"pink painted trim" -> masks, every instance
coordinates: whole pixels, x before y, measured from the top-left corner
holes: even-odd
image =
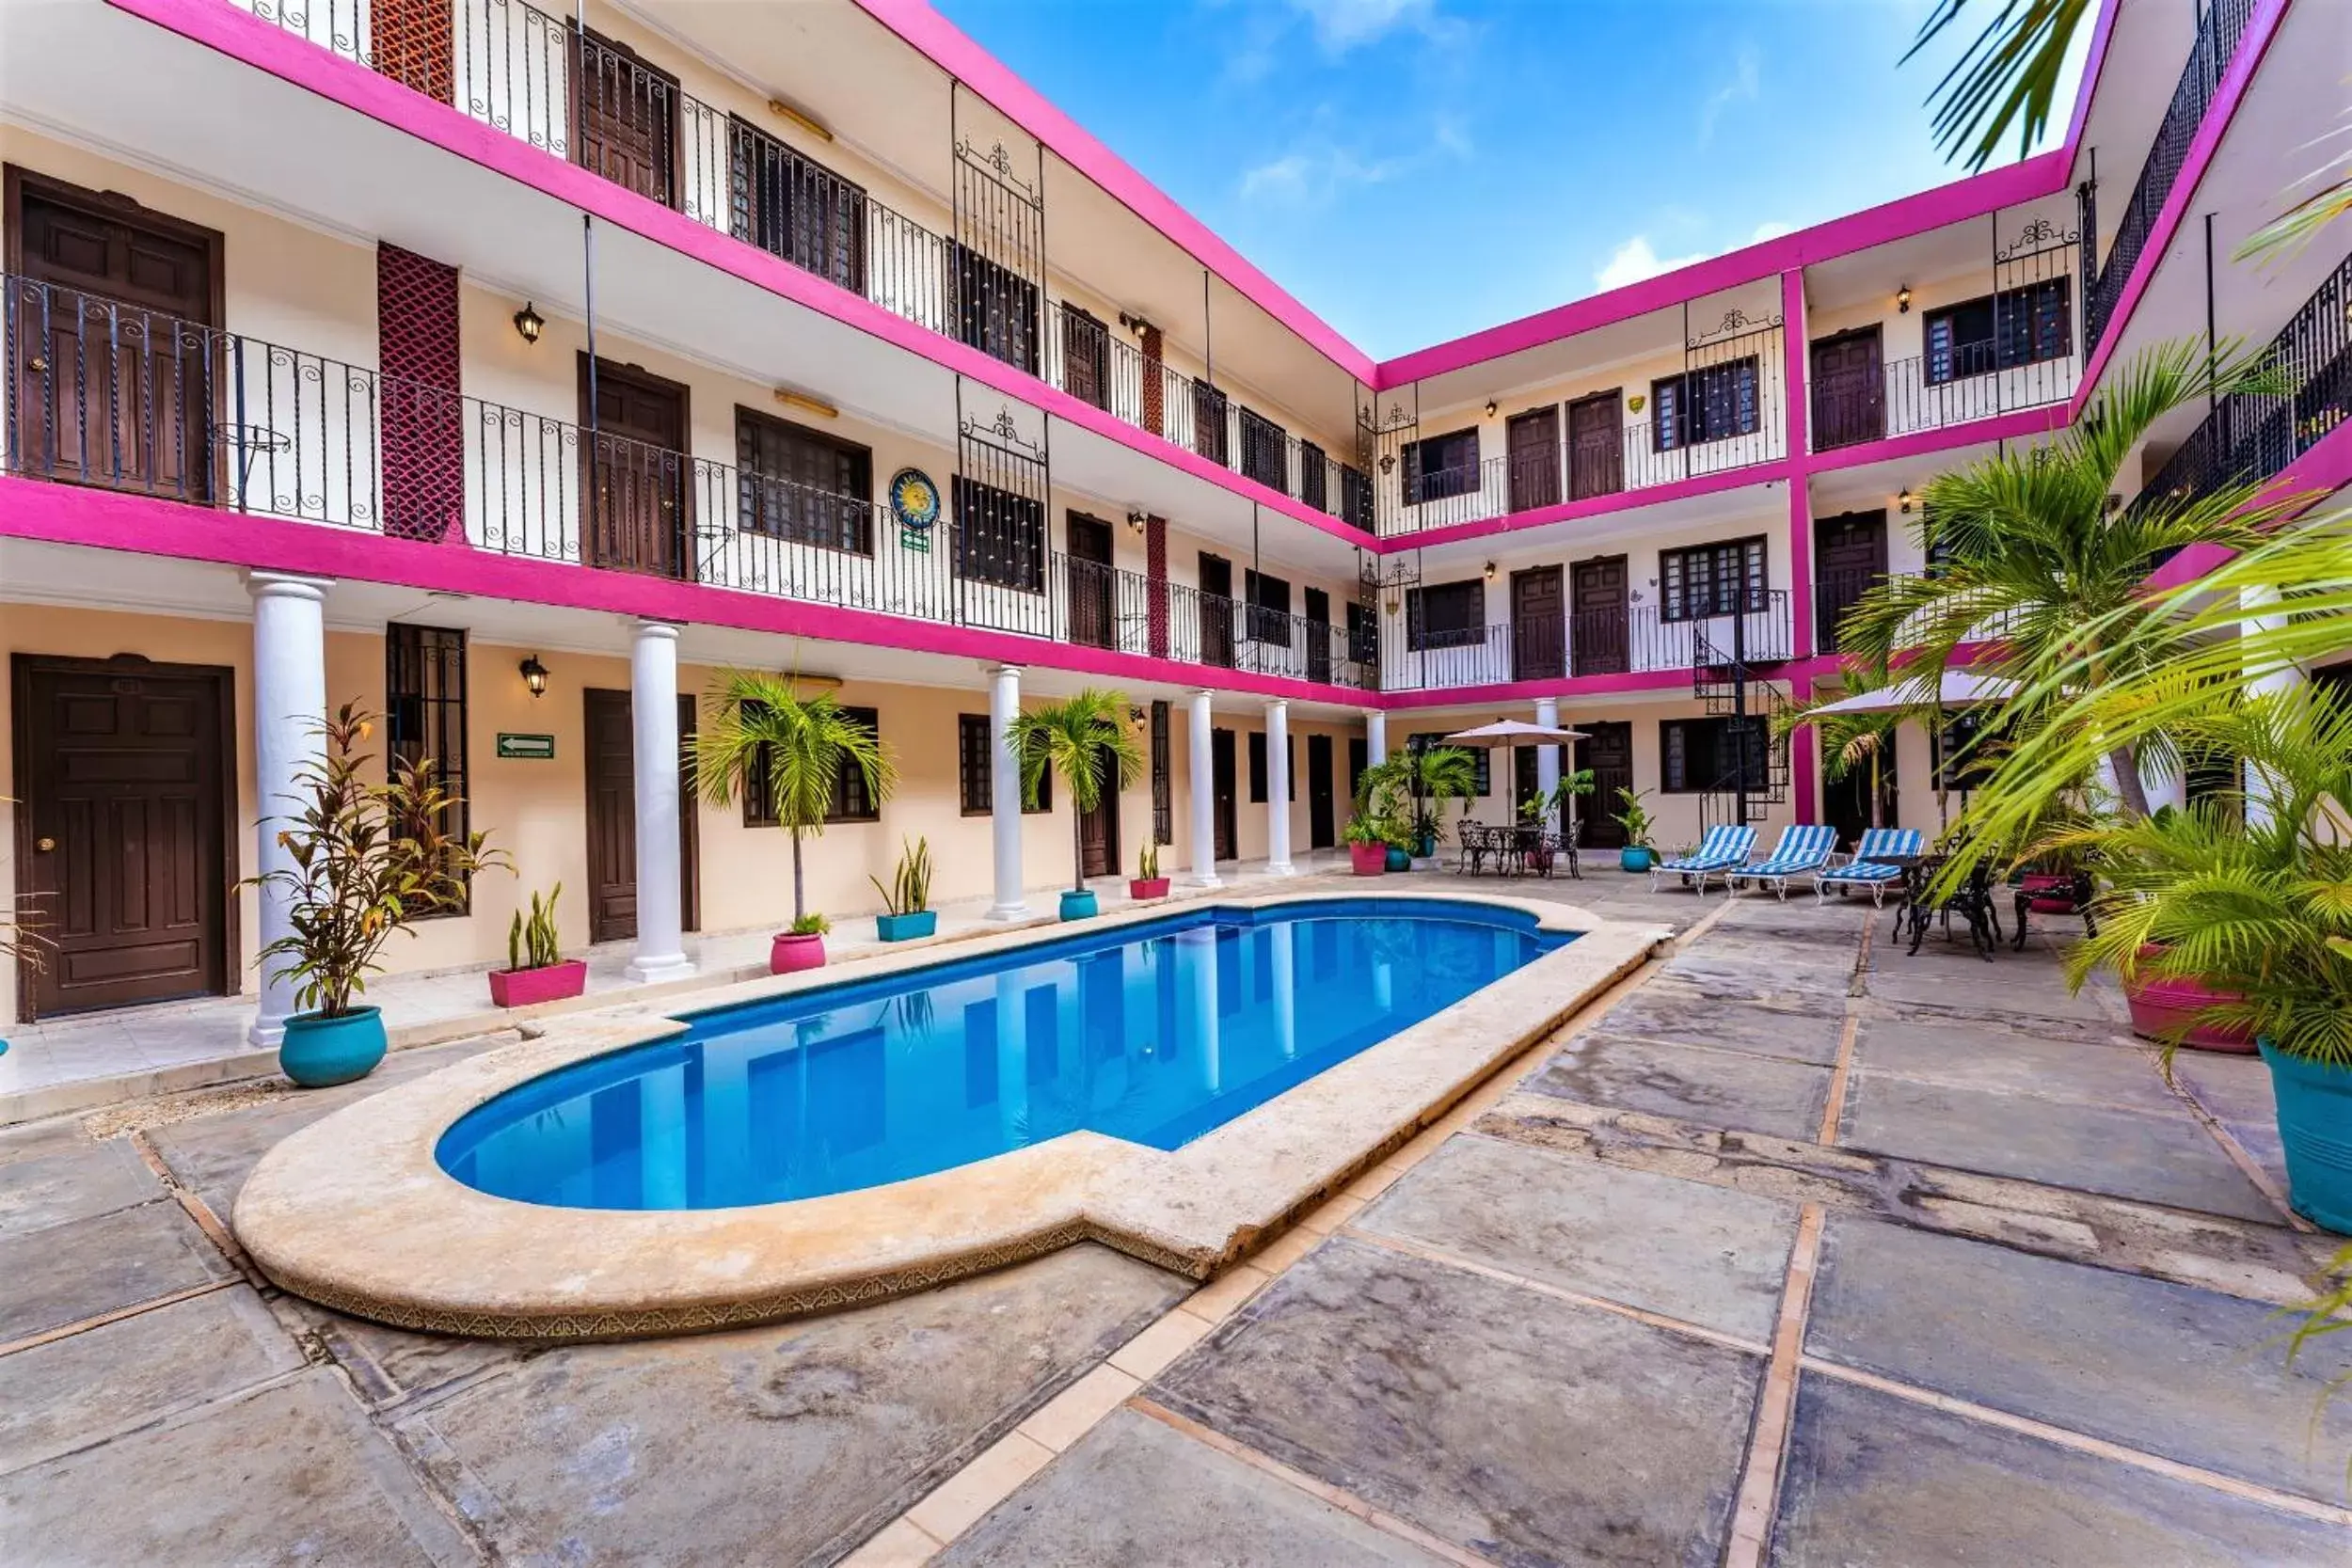
[[[1814,726],[1803,724],[1789,734],[1794,820],[1798,825],[1817,825],[1821,816]],[[1813,691],[1810,678],[1791,679],[1790,697],[1800,709],[1812,702]]]
[[[1785,441],[1790,473],[1788,499],[1792,650],[1801,657],[1811,653],[1813,552],[1809,487],[1804,476],[1808,463],[1809,399],[1809,346],[1804,279],[1803,269],[1791,268],[1781,274],[1783,325]]]
[[[1540,697],[1568,698],[1612,693],[1691,689],[1692,677],[1689,666],[1677,669],[1536,681],[1497,683],[1480,686],[1381,694],[1381,707],[1391,709],[1437,708],[1531,702]]]
[[[1354,546],[1369,547],[1370,534],[1124,421],[983,353],[901,317],[849,291],[633,193],[220,0],[106,0],[110,5],[561,200],[1076,425],[1080,425]]]
[[[1639,487],[1480,520],[1385,536],[1376,547],[1381,554],[1398,553],[1638,509],[1682,499],[1756,485],[1788,477],[1788,467],[1784,458],[1652,486]]]
[[[2062,428],[2068,423],[2066,404],[2053,404],[2035,409],[2023,410],[1810,454],[1806,465],[1812,472],[1831,471],[1883,462],[1926,456],[1957,447],[2007,439],[2018,439]]]
[[[1350,689],[787,599],[751,592],[489,552],[462,546],[389,539],[375,533],[10,476],[0,476],[0,535],[329,578],[346,578],[686,624],[707,624],[789,637],[898,648],[998,663],[1039,664],[1113,678],[1218,689],[1359,706],[1366,695]]]
[[[2116,305],[2097,351],[2093,354],[2068,409],[2069,421],[2079,418],[2127,328],[2132,313],[2153,278],[2198,195],[2201,182],[2282,22],[2291,0],[2260,0],[2188,150],[2172,188],[2151,230],[2149,239]]]
[[[2237,552],[2223,546],[2208,544],[2197,544],[2185,547],[2145,578],[2141,585],[2141,592],[2158,593],[2196,581],[2235,558]]]
[[[994,106],[1164,236],[1184,250],[1351,376],[1369,383],[1375,369],[1372,359],[1182,207],[923,0],[854,0],[863,10]]]
[[[2280,522],[2286,522],[2352,483],[2352,423],[2334,429],[2266,485],[2256,500],[2259,505],[2297,502]],[[2194,583],[2235,558],[2236,552],[2216,545],[2192,545],[2144,578],[2143,592],[2159,593]]]
[[[1385,390],[1537,346],[1771,276],[1978,216],[2064,189],[2068,174],[2065,154],[2053,151],[1751,245],[1666,274],[1382,362],[1376,369],[1375,390]]]

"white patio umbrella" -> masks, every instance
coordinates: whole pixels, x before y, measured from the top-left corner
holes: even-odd
[[[1585,732],[1515,720],[1500,720],[1493,722],[1447,735],[1446,741],[1485,749],[1505,748],[1527,744],[1563,743],[1590,737]],[[1510,823],[1518,821],[1515,774],[1511,783],[1511,803]],[[1573,832],[1573,807],[1569,831]]]
[[[1943,673],[1932,704],[1918,681],[1895,681],[1884,687],[1856,694],[1810,710],[1810,717],[1882,712],[1928,707],[1966,707],[2009,701],[2021,689],[2016,682],[2003,677],[1976,674],[1964,670],[1948,670]]]

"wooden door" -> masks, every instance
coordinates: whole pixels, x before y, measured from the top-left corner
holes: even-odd
[[[1328,594],[1322,590],[1311,587],[1304,590],[1304,617],[1306,625],[1306,676],[1312,681],[1327,683],[1331,678],[1331,633]]]
[[[1310,848],[1333,847],[1337,842],[1334,759],[1331,736],[1313,733],[1308,736],[1308,763],[1310,807]]]
[[[633,734],[629,691],[590,689],[584,691],[585,716],[583,750],[587,786],[587,865],[592,942],[630,939],[637,933]],[[683,927],[690,930],[698,928],[698,842],[695,798],[680,747],[680,848]],[[691,693],[677,697],[680,740],[694,734],[696,708]]]
[[[1623,489],[1622,388],[1617,388],[1573,401],[1567,406],[1569,488],[1571,500],[1616,493]]]
[[[1229,669],[1233,663],[1233,618],[1232,599],[1232,565],[1226,559],[1203,552],[1199,559],[1199,589],[1197,596],[1201,663]]]
[[[1589,737],[1573,745],[1575,768],[1593,771],[1594,790],[1579,801],[1579,847],[1598,848],[1622,847],[1626,834],[1613,816],[1623,808],[1619,790],[1633,787],[1631,723],[1624,721],[1581,721],[1576,726]]]
[[[1511,578],[1513,678],[1520,681],[1560,678],[1565,674],[1566,644],[1562,568],[1556,565],[1516,571]]]
[[[19,1008],[25,1019],[229,991],[230,891],[235,878],[227,816],[232,791],[231,672],[216,668],[155,664],[131,657],[102,661],[18,656],[14,670],[18,845],[25,923],[45,939],[38,973],[24,974]]]
[[[1839,622],[1855,602],[1886,574],[1888,553],[1885,512],[1882,509],[1818,518],[1814,526],[1816,652],[1836,652]]]
[[[1885,432],[1884,390],[1880,326],[1874,325],[1813,342],[1810,354],[1814,445],[1818,451],[1881,439]]]
[[[1105,521],[1074,512],[1068,515],[1065,568],[1065,614],[1068,641],[1073,644],[1107,648],[1117,645],[1112,527]]]
[[[1509,511],[1516,513],[1557,504],[1561,496],[1559,466],[1559,406],[1549,405],[1514,416],[1506,423]]]
[[[1116,767],[1098,765],[1100,784],[1095,809],[1080,815],[1078,828],[1082,871],[1086,878],[1111,876],[1119,870],[1120,859],[1120,807]]]
[[[677,207],[681,184],[678,168],[680,89],[676,77],[649,64],[627,46],[586,29],[584,41],[567,39],[566,54],[576,54],[565,75],[572,100],[575,161],[608,180],[669,207]]]
[[[1580,676],[1629,673],[1630,665],[1627,557],[1615,556],[1575,562],[1571,569],[1572,603],[1569,641],[1574,673]]]
[[[453,5],[451,0],[371,0],[368,16],[372,63],[379,73],[447,104],[454,103]]]
[[[221,236],[126,201],[9,167],[6,171],[7,270],[12,273],[6,308],[14,423],[8,434],[11,467],[38,477],[209,503],[214,494],[215,360],[226,349],[215,333],[222,311]]]
[[[595,431],[585,444],[589,453],[586,563],[680,578],[692,576],[691,493],[685,446],[689,421],[689,388],[640,370],[596,359],[592,391],[587,355],[579,356],[581,424]]]
[[[1234,735],[1231,730],[1216,729],[1212,733],[1212,784],[1214,814],[1213,857],[1219,861],[1237,859],[1237,794]]]
[[[1060,305],[1062,390],[1100,409],[1109,409],[1110,370],[1110,337],[1104,322],[1066,300]]]

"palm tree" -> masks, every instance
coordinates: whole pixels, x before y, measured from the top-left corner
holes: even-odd
[[[1931,94],[1935,142],[1948,158],[1964,156],[1971,172],[1981,171],[2014,127],[2020,157],[2027,155],[2048,124],[2068,53],[2077,33],[2095,9],[2094,0],[1999,0],[1999,10],[1945,74]],[[1932,42],[1965,10],[1969,0],[1939,0],[1903,57],[1906,63]]]
[[[741,799],[754,800],[792,837],[794,922],[805,920],[803,838],[820,834],[844,765],[857,768],[869,798],[879,806],[896,785],[895,767],[873,729],[850,716],[828,691],[803,698],[792,674],[727,670],[714,678],[708,692],[708,713],[686,745],[697,789],[709,803],[723,807]]]
[[[1790,711],[1775,719],[1782,738],[1797,728],[1809,725],[1816,729],[1821,750],[1824,776],[1830,783],[1841,782],[1859,769],[1867,769],[1869,827],[1884,828],[1883,765],[1892,758],[1899,726],[1915,714],[1905,708],[1820,715],[1816,710],[1827,702],[1809,709]],[[1829,702],[1839,701],[1886,687],[1887,673],[1870,665],[1856,663],[1845,667],[1845,689]]]
[[[1439,812],[1446,799],[1470,800],[1477,792],[1477,758],[1461,746],[1410,746],[1370,768],[1360,776],[1358,789],[1359,805],[1383,788],[1392,788],[1411,800],[1412,830],[1416,838],[1434,836],[1441,826]]]
[[[1933,693],[1944,671],[1958,662],[2031,687],[2048,670],[2074,663],[2093,689],[2164,665],[2183,651],[2168,622],[2153,613],[2143,584],[2153,563],[2194,545],[2246,551],[2302,499],[2264,494],[2260,483],[2227,484],[2207,495],[2145,497],[2128,508],[2111,500],[2122,464],[2165,415],[2212,396],[2280,390],[2279,375],[2232,353],[2217,358],[2204,344],[2182,341],[2153,347],[2108,379],[2077,422],[2039,449],[2000,454],[1938,476],[1925,486],[1917,542],[1931,564],[1927,575],[1887,579],[1867,592],[1840,623],[1839,645],[1867,666],[1902,669],[1925,696]],[[2118,738],[2106,751],[2117,792],[2132,816],[2148,815],[2138,767],[2142,749],[2161,736]],[[2036,722],[2032,703],[2006,704],[1999,721],[2010,731]]]
[[[1125,722],[1129,703],[1123,694],[1089,688],[1063,701],[1019,714],[1008,726],[1005,736],[1020,759],[1025,802],[1035,808],[1048,768],[1061,779],[1073,804],[1073,891],[1085,892],[1083,818],[1101,803],[1107,773],[1114,796],[1130,787],[1141,774],[1145,758]]]

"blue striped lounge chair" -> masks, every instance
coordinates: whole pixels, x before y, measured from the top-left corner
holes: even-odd
[[[1918,857],[1923,849],[1923,835],[1918,829],[1878,828],[1864,832],[1848,863],[1817,874],[1814,884],[1820,900],[1825,903],[1830,893],[1867,888],[1875,908],[1882,907],[1884,891],[1901,881],[1904,867],[1899,862]]]
[[[1826,867],[1836,846],[1836,829],[1828,825],[1793,825],[1783,829],[1775,847],[1766,859],[1725,873],[1726,886],[1735,890],[1741,881],[1772,886],[1783,902],[1787,899],[1788,879],[1798,877],[1818,878]]]
[[[1708,828],[1698,847],[1687,856],[1653,863],[1650,891],[1656,892],[1663,876],[1679,875],[1687,884],[1695,877],[1698,890],[1703,895],[1708,876],[1726,873],[1743,866],[1752,853],[1756,834],[1753,827],[1720,824]]]

